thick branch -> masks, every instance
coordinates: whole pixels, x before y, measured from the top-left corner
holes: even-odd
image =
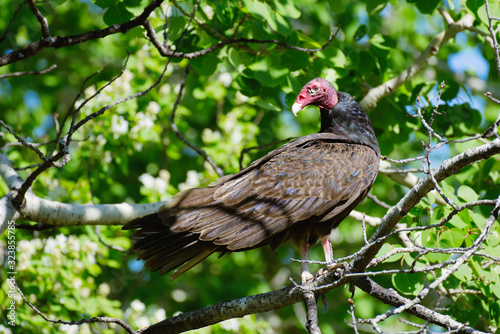
[[[434,183],[430,175],[422,179],[383,217],[381,223],[369,241],[370,245],[356,257],[352,264],[353,272],[360,272],[364,270],[370,261],[371,261],[383,245],[383,239],[376,243],[377,239],[382,238],[391,232],[399,221],[407,214],[409,210],[413,207],[429,192],[434,188]],[[454,157],[444,161],[440,167],[432,175],[438,183],[452,175],[458,174],[461,169],[477,161],[487,159],[492,156],[500,153],[500,139],[496,139],[490,143],[470,149]]]
[[[483,333],[452,319],[450,316],[441,314],[427,308],[421,305],[415,305],[405,311],[411,314],[447,329],[456,331],[459,334],[467,334],[472,333],[479,334]],[[360,276],[351,280],[354,284],[371,296],[376,298],[385,303],[395,307],[402,306],[412,301],[401,296],[394,289],[386,289],[367,277]]]
[[[0,235],[5,230],[9,221],[16,220],[28,220],[50,225],[57,226],[96,225],[121,225],[135,218],[156,212],[165,202],[161,202],[145,204],[129,204],[125,203],[101,205],[72,205],[40,198],[29,191],[25,195],[26,202],[17,211],[12,202],[18,190],[24,182],[12,167],[5,155],[0,154],[0,176],[11,190],[11,192],[0,199]]]
[[[143,333],[148,334],[163,333],[161,334],[177,333],[193,329],[196,329],[217,323],[231,318],[242,317],[246,315],[265,312],[285,307],[304,300],[304,294],[302,289],[313,291],[316,296],[323,294],[346,283],[336,272],[330,272],[309,282],[302,287],[291,286],[274,291],[250,296],[230,301],[223,301],[211,306],[206,307],[195,311],[186,312],[153,325],[146,329]],[[328,288],[321,288],[326,285]]]
[[[372,88],[362,100],[359,104],[366,111],[370,110],[376,107],[378,101],[387,95],[391,94],[401,86],[405,84],[415,77],[428,63],[429,59],[437,53],[441,47],[443,45],[457,34],[462,31],[471,27],[474,21],[473,15],[466,14],[458,21],[448,25],[448,28],[435,36],[424,51],[420,55],[413,64],[397,76],[376,87]]]

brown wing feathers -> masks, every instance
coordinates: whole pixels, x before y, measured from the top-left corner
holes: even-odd
[[[268,155],[231,177],[226,177],[213,185],[205,188],[191,189],[180,193],[169,203],[160,209],[159,213],[135,220],[126,225],[125,229],[140,229],[132,234],[131,238],[135,241],[134,248],[146,262],[146,266],[164,273],[184,264],[172,277],[176,277],[214,252],[238,251],[261,246],[270,243],[276,246],[290,238],[285,230],[295,224],[306,222],[310,225],[311,233],[315,233],[315,227],[326,221],[329,225],[320,229],[330,229],[348,214],[350,210],[339,219],[330,220],[359,202],[371,185],[377,171],[378,155],[368,147],[343,143],[318,141],[315,134],[309,143],[302,138],[297,142],[292,142],[281,148],[280,152]]]

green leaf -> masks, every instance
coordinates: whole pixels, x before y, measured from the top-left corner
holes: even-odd
[[[318,57],[325,58],[331,65],[331,67],[337,67],[341,68],[345,66],[346,62],[346,58],[344,54],[340,49],[336,48],[328,48],[324,50],[317,53]]]
[[[458,214],[456,215],[454,215],[449,222],[449,224],[453,225],[453,226],[461,229],[470,227],[470,219],[468,221],[464,220],[462,215]],[[466,211],[465,209],[464,211]],[[468,217],[470,218],[470,216]]]
[[[230,2],[218,2],[215,7],[215,12],[217,16],[223,25],[227,26],[231,25],[234,18],[235,13],[234,11],[234,7],[230,6]]]
[[[289,69],[283,66],[271,64],[269,58],[265,58],[261,60],[250,65],[248,68],[254,71],[253,77],[258,80],[263,86],[272,87],[276,86],[285,80],[286,77],[289,73]]]
[[[288,17],[295,19],[297,19],[301,16],[301,12],[292,1],[288,0],[277,0],[279,1],[274,1],[270,2],[276,9],[277,12],[282,15]]]
[[[126,9],[125,5],[121,2],[117,2],[116,5],[109,7],[104,14],[103,17],[104,22],[109,26],[116,24],[120,24],[124,23],[128,21],[134,17],[134,15]]]
[[[367,11],[371,14],[376,14],[383,10],[386,6],[388,1],[386,0],[368,0],[369,1],[366,1],[367,6],[366,7]]]
[[[453,275],[462,281],[470,281],[472,277],[472,270],[467,264],[463,264],[465,265],[460,266],[457,271],[454,272]]]
[[[494,281],[496,282],[492,282],[490,286],[492,293],[496,295],[496,297],[500,299],[500,282],[498,281]]]
[[[167,32],[169,40],[174,41],[178,39],[180,37],[186,26],[187,22],[186,18],[183,16],[176,16],[178,17],[173,17],[169,19]]]
[[[218,52],[213,52],[201,57],[199,57],[191,60],[190,64],[194,67],[199,74],[203,75],[208,76],[214,73],[219,63],[219,60],[217,56]]]
[[[437,235],[435,231],[432,230],[422,231],[422,242],[423,246],[431,248],[441,248],[442,246]],[[426,259],[431,262],[441,262],[447,260],[450,255],[451,254],[437,253],[429,253],[425,255]]]
[[[235,78],[235,81],[238,86],[239,89],[243,95],[250,97],[256,96],[260,95],[262,87],[262,86],[257,80],[246,77],[244,75],[240,75]]]
[[[124,0],[123,2],[126,7],[137,7],[141,5],[142,0]]]
[[[275,31],[283,35],[288,36],[293,30],[293,28],[289,21],[280,14],[271,9],[267,3],[262,3],[258,1],[252,0],[243,0],[246,7],[250,12],[254,16],[260,20],[268,24]]]
[[[293,27],[290,22],[287,18],[278,13],[275,13],[275,21],[270,21],[269,23],[271,27],[274,30],[283,35],[286,36],[290,35],[293,31]]]
[[[116,5],[117,1],[118,0],[94,0],[93,2],[98,6],[103,9],[105,9]]]
[[[367,35],[368,31],[368,26],[365,24],[363,24],[359,26],[355,33],[353,38],[355,43],[356,42],[357,42],[364,38]]]
[[[453,275],[449,275],[445,280],[443,283],[443,286],[447,289],[454,289],[460,286],[461,282],[458,278]]]
[[[386,243],[387,244],[384,244],[377,254],[376,258],[377,257],[380,257],[384,255],[396,247],[393,247],[393,246]],[[401,259],[403,255],[403,253],[399,253],[390,257],[386,260],[383,262],[393,262],[397,261]]]
[[[262,100],[259,100],[255,102],[256,105],[266,110],[274,111],[277,112],[281,111],[281,109],[270,102]]]
[[[238,69],[241,63],[241,62],[238,50],[236,49],[237,48],[231,47],[228,52],[228,59],[231,64],[237,69]]]
[[[441,100],[445,101],[449,101],[457,97],[457,96],[459,92],[460,85],[458,83],[451,81],[446,81],[446,86],[441,96]]]
[[[438,7],[441,2],[441,0],[408,0],[408,3],[414,3],[418,10],[423,14],[432,14],[437,7]]]
[[[402,293],[412,295],[416,294],[423,289],[424,285],[423,283],[425,278],[424,273],[420,273],[410,274],[402,273],[400,274],[396,274],[392,275],[392,282],[396,289]]]
[[[463,185],[461,186],[460,186],[457,192],[457,195],[460,199],[461,198],[467,202],[471,202],[476,201],[478,200],[479,196],[473,189],[467,186]]]
[[[459,247],[462,245],[465,235],[465,234],[461,229],[457,228],[451,228],[453,229],[448,229],[439,234],[439,243],[442,248],[450,248]]]

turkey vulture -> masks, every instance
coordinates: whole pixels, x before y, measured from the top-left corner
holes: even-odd
[[[292,107],[294,116],[307,105],[319,106],[321,116],[321,128],[319,132],[292,141],[270,152],[236,174],[222,177],[208,187],[189,189],[179,193],[156,213],[134,220],[126,224],[123,229],[138,229],[129,236],[134,242],[133,248],[145,262],[145,266],[164,274],[178,267],[170,279],[175,278],[215,252],[223,254],[235,251],[244,251],[268,245],[273,249],[289,240],[300,247],[302,260],[307,260],[307,252],[310,245],[321,239],[327,263],[331,263],[333,259],[329,237],[332,229],[337,227],[340,223],[368,193],[378,173],[380,150],[370,120],[361,108],[349,94],[337,91],[329,82],[321,78],[315,78],[304,86]],[[310,275],[306,261],[302,261],[302,281],[306,280]]]

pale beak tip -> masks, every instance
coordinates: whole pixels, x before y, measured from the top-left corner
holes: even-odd
[[[297,116],[298,112],[302,109],[302,107],[299,103],[295,102],[292,106],[292,114],[293,112],[294,116]]]

